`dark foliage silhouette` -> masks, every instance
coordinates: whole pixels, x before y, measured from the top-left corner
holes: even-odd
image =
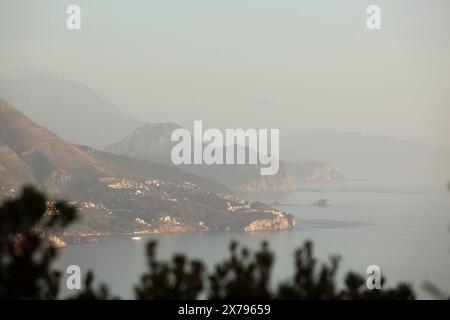
[[[167,262],[159,262],[156,258],[156,242],[152,241],[147,245],[148,273],[144,274],[141,279],[141,283],[135,288],[136,298],[139,299],[193,299],[197,298],[203,288],[204,276],[205,267],[199,260],[188,261],[183,255],[175,255],[171,261]]]
[[[271,270],[273,263],[273,255],[268,249],[267,243],[263,241],[261,249],[253,254],[247,248],[242,248],[238,254],[239,248],[236,242],[230,243],[230,258],[219,264],[215,268],[214,272],[209,276],[210,284],[210,289],[209,298],[214,299],[240,299],[244,298],[253,299],[269,299],[273,297],[269,289]]]
[[[332,257],[329,264],[319,265],[313,254],[313,243],[308,241],[295,253],[295,273],[293,278],[271,291],[270,277],[274,260],[273,255],[268,248],[267,243],[263,242],[260,249],[253,253],[245,248],[240,248],[236,242],[232,242],[230,246],[230,256],[224,261],[216,265],[212,273],[208,274],[203,264],[197,260],[189,261],[184,256],[176,255],[171,262],[161,262],[156,259],[156,242],[150,242],[147,248],[147,252],[149,263],[149,272],[142,277],[141,283],[136,289],[137,299],[197,299],[203,296],[212,299],[354,299],[415,299],[415,294],[409,285],[402,283],[393,288],[386,288],[382,279],[383,290],[369,290],[366,286],[366,281],[364,277],[353,272],[347,273],[343,289],[338,289],[336,277],[339,267],[339,257]]]
[[[400,283],[396,288],[385,288],[385,278],[381,280],[383,290],[369,290],[366,285],[366,278],[354,272],[347,273],[345,277],[343,290],[340,290],[336,287],[337,283],[336,277],[339,268],[340,256],[332,256],[328,264],[325,263],[319,266],[313,254],[313,242],[307,241],[302,248],[298,249],[295,254],[295,272],[294,277],[280,286],[277,297],[281,299],[349,299],[353,300],[364,299],[414,299],[415,295],[410,286],[404,283]]]
[[[83,289],[80,293],[73,296],[68,299],[73,300],[107,300],[118,299],[118,297],[113,296],[110,292],[107,286],[103,284],[99,285],[97,289],[94,286],[94,282],[95,278],[92,271],[88,271],[84,283]]]
[[[51,299],[57,297],[60,273],[51,270],[51,264],[56,254],[56,248],[49,239],[52,231],[65,227],[75,219],[75,209],[63,202],[58,202],[50,205],[44,196],[30,187],[26,187],[19,198],[6,201],[0,208],[0,298],[15,299]]]

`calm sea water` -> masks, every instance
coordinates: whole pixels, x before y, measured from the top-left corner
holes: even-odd
[[[112,237],[95,244],[70,246],[62,250],[57,266],[63,269],[72,264],[79,265],[83,272],[91,268],[99,280],[107,283],[114,293],[126,298],[133,298],[132,288],[145,270],[144,248],[147,240],[153,238],[159,241],[158,256],[163,259],[169,258],[176,252],[204,260],[210,268],[215,262],[222,261],[227,254],[230,240],[235,239],[249,248],[258,248],[262,240],[267,240],[276,256],[274,281],[287,279],[293,272],[293,251],[309,238],[314,241],[316,254],[322,261],[335,253],[342,256],[340,277],[350,269],[364,274],[367,266],[374,264],[380,266],[389,286],[403,280],[412,283],[420,298],[429,298],[422,288],[424,281],[431,281],[450,294],[450,195],[446,188],[447,182],[442,180],[353,180],[330,182],[312,182],[302,183],[297,192],[281,196],[245,197],[250,200],[278,201],[282,204],[290,204],[295,206],[279,205],[279,209],[293,214],[298,222],[295,229],[290,231],[249,234],[241,233],[213,233],[153,235],[136,242],[128,237]],[[326,198],[330,204],[326,207],[316,207],[311,204],[321,198]],[[63,287],[62,295],[69,294]]]

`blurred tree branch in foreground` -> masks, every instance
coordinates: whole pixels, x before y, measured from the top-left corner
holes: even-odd
[[[47,237],[48,232],[52,230],[65,227],[75,219],[75,209],[63,202],[59,202],[49,205],[45,196],[30,187],[25,187],[20,198],[6,201],[0,208],[0,298],[15,299],[54,299],[57,295],[60,277],[60,273],[51,270],[51,265],[56,256],[56,248]]]

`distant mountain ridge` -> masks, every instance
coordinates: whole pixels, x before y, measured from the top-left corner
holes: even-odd
[[[80,179],[97,177],[101,175],[109,175],[113,170],[110,165],[97,163],[94,159],[71,144],[65,142],[45,128],[34,123],[29,118],[18,112],[10,105],[0,99],[0,142],[5,145],[32,170],[33,177],[38,184],[45,186],[50,191],[54,193],[65,193],[68,189],[70,184],[75,183]],[[58,176],[63,177],[64,175],[71,178],[63,185],[52,185],[52,181],[58,180]]]
[[[316,161],[299,161],[295,162],[290,162],[286,163],[286,167],[288,172],[299,182],[308,181],[330,181],[343,180],[344,178],[337,168],[333,165],[327,163]]]
[[[72,143],[91,146],[95,148],[102,148],[121,138],[144,123],[126,114],[114,105],[101,97],[87,87],[74,81],[64,80],[42,75],[0,79],[0,97],[10,102],[20,111],[37,123],[47,128],[65,140]]]
[[[173,123],[148,123],[136,129],[129,135],[116,142],[105,147],[104,150],[111,153],[125,155],[136,158],[151,160],[164,163],[170,163],[170,156],[171,150],[175,143],[171,141],[170,136],[175,129],[182,128],[178,125]]]
[[[279,137],[282,145],[281,158],[288,162],[298,162],[306,159],[315,160],[319,159],[337,166],[342,175],[348,178],[378,178],[401,177],[413,178],[422,177],[435,177],[448,178],[450,174],[450,148],[432,146],[421,143],[406,141],[395,138],[379,135],[348,132],[331,132],[313,132],[283,136]]]
[[[237,192],[290,192],[295,190],[295,181],[289,176],[283,163],[280,163],[280,168],[278,173],[273,176],[261,176],[260,171],[260,165],[208,165],[204,164],[198,165],[188,165],[188,164],[176,166],[187,172],[222,182]],[[176,143],[171,141],[170,137],[173,130],[181,128],[179,125],[171,123],[155,123],[153,124],[147,124],[135,130],[129,135],[117,142],[106,147],[105,151],[141,159],[149,160],[173,166],[170,156],[172,148]],[[224,154],[234,146],[227,146],[222,148]],[[248,148],[238,146],[242,151],[248,153]]]

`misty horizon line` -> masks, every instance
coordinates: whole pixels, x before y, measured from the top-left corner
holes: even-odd
[[[184,125],[184,122],[189,122],[190,121],[177,121],[172,119],[170,120],[150,121],[146,118],[125,110],[117,103],[99,93],[95,89],[81,81],[60,76],[53,75],[47,72],[40,71],[32,72],[30,71],[26,73],[6,76],[0,75],[0,80],[6,81],[11,80],[17,80],[31,78],[44,78],[59,81],[69,82],[87,90],[98,98],[106,102],[125,115],[132,118],[137,121],[142,123],[142,125],[135,128],[135,130],[145,125],[166,124],[176,125],[182,128],[190,129],[189,126]],[[366,132],[354,130],[343,129],[339,130],[333,129],[327,129],[319,128],[315,130],[302,130],[296,131],[279,128],[280,130],[280,138],[292,137],[298,135],[321,134],[325,134],[358,135],[362,136],[384,138],[401,142],[436,148],[445,149],[450,151],[450,145],[435,143],[428,141],[423,141],[377,132]],[[226,126],[215,126],[216,128],[221,130],[230,129],[248,129],[252,127],[235,126],[237,127]],[[14,105],[13,101],[9,101],[4,97],[0,97],[9,103]],[[194,116],[190,122],[192,124],[198,117]],[[203,122],[208,123],[208,121]]]

